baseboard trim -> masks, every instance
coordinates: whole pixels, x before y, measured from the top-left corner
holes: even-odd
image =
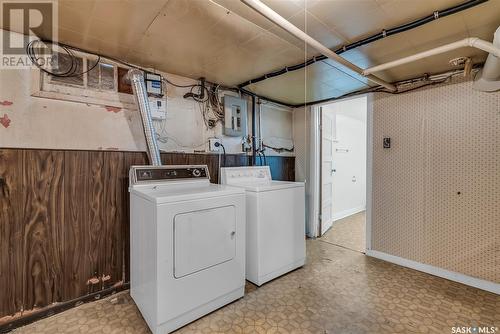
[[[366,210],[366,206],[359,206],[361,207],[356,207],[351,209],[345,210],[340,212],[335,215],[333,215],[333,219],[334,223],[336,221],[355,214]]]
[[[78,306],[84,303],[92,302],[122,291],[126,290],[130,288],[130,283],[127,282],[121,285],[107,288],[66,302],[55,303],[42,309],[23,316],[13,317],[10,321],[0,324],[0,333],[7,333],[15,329],[29,324],[34,322],[62,312]]]
[[[500,296],[500,284],[465,275],[460,273],[450,271],[426,264],[403,258],[374,250],[367,250],[366,255],[402,266],[443,278],[460,283],[496,294]]]

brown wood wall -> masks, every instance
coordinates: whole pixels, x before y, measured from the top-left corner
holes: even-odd
[[[11,315],[22,316],[22,312],[46,307],[53,303],[72,300],[103,289],[129,281],[129,217],[128,172],[130,165],[146,165],[147,158],[144,152],[76,151],[12,149],[0,149],[0,323],[8,320]],[[213,182],[218,183],[218,155],[169,153],[162,155],[163,164],[208,164]],[[274,179],[294,181],[294,157],[267,157]],[[226,155],[226,166],[248,165],[249,157],[240,155]],[[92,279],[97,283],[90,283]]]

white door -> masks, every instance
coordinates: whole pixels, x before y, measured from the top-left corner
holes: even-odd
[[[333,220],[333,182],[335,170],[333,159],[333,157],[336,129],[336,116],[334,112],[330,111],[325,111],[322,109],[321,114],[322,119],[321,134],[322,138],[321,155],[322,162],[321,167],[321,236],[332,226]]]

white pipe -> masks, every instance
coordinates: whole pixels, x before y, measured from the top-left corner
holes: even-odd
[[[241,1],[290,33],[303,41],[327,57],[359,74],[364,75],[367,79],[392,91],[396,91],[397,90],[395,86],[375,76],[363,74],[363,69],[341,57],[331,50],[295,26],[263,3],[259,0],[241,0]]]
[[[500,48],[495,47],[492,43],[488,42],[475,37],[465,38],[465,39],[448,44],[432,49],[386,63],[369,68],[363,71],[363,75],[367,75],[412,62],[418,60],[450,51],[464,47],[473,47],[490,53],[496,56],[496,57],[500,57]]]
[[[491,92],[500,90],[500,57],[499,57],[492,53],[490,53],[487,58],[483,67],[476,77],[474,81],[473,88],[480,91]],[[493,44],[496,48],[500,48],[500,26],[494,34]]]

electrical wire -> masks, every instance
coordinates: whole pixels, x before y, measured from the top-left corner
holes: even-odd
[[[219,150],[218,159],[218,183],[221,184],[221,153]]]
[[[416,78],[398,82],[394,83],[399,89],[395,92],[388,91],[381,87],[373,87],[352,92],[333,98],[324,99],[304,104],[296,105],[296,107],[302,107],[307,105],[331,102],[347,98],[348,97],[356,96],[369,93],[385,93],[395,95],[404,93],[416,90],[430,86],[444,83],[454,77],[463,74],[463,69],[459,69],[451,72],[443,73],[445,75],[444,79],[432,79],[439,75],[432,75],[427,74],[423,76]],[[420,82],[427,82],[424,84],[407,89],[403,90],[399,88],[406,85],[413,85]],[[482,64],[474,64],[472,71],[475,72],[479,70]]]
[[[209,129],[215,128],[218,123],[224,121],[224,106],[220,98],[221,90],[228,91],[232,91],[236,90],[226,87],[222,87],[221,85],[208,82],[197,83],[188,85],[181,85],[173,82],[164,77],[163,81],[175,87],[182,88],[189,88],[189,93],[184,95],[187,98],[191,98],[198,103],[198,107],[206,128]],[[197,92],[194,90],[198,89]],[[203,98],[199,97],[203,96]]]
[[[375,92],[378,92],[392,94],[400,94],[413,91],[416,90],[430,86],[432,86],[445,83],[458,74],[464,72],[462,71],[457,71],[450,74],[449,74],[443,78],[438,80],[433,80],[428,77],[430,76],[426,76],[420,80],[416,80],[405,83],[403,84],[407,85],[414,84],[421,82],[423,82],[423,84],[408,88],[408,89],[399,90],[396,92],[391,92],[384,89],[375,90]]]
[[[220,142],[216,142],[215,145],[215,147],[220,147],[222,148],[223,156],[223,163],[225,167],[226,165],[226,151],[224,145]],[[219,149],[219,153],[220,155],[220,151]],[[220,162],[219,165],[220,167]]]
[[[163,77],[162,80],[171,85],[175,87],[182,88],[190,88],[194,86],[196,86],[192,84],[190,85],[182,85],[176,84],[168,80],[167,78]]]
[[[98,57],[94,65],[85,71],[77,72],[79,68],[77,58],[74,54],[70,47],[62,44],[56,43],[50,41],[40,40],[33,40],[28,43],[26,47],[26,53],[32,64],[38,68],[45,73],[55,77],[76,77],[81,76],[91,71],[97,67],[101,60],[101,56],[97,55]],[[62,50],[63,50],[70,59],[72,65],[66,71],[62,72],[55,72],[47,69],[42,66],[39,62],[42,58],[37,56],[35,45],[38,43],[43,43],[46,47],[48,43],[52,46],[56,45]]]
[[[155,130],[156,139],[160,142],[164,144],[168,144],[169,142],[173,142],[177,147],[184,148],[195,149],[206,145],[208,141],[208,140],[203,142],[199,144],[187,145],[182,144],[178,139],[172,136],[169,136],[166,129],[166,124],[165,120],[154,120],[153,123]]]
[[[437,11],[411,22],[388,29],[385,29],[378,33],[347,45],[341,47],[334,51],[335,53],[339,55],[347,51],[375,42],[375,41],[419,27],[428,23],[439,19],[465,10],[489,1],[487,0],[470,0],[465,2],[443,10]],[[290,66],[288,66],[278,70],[244,82],[237,86],[240,88],[287,73],[293,71],[298,70],[322,60],[326,60],[328,58],[323,55],[318,55],[302,63]]]
[[[263,143],[262,145],[263,147],[271,149],[279,153],[286,152],[294,152],[294,146],[292,146],[292,148],[279,147],[275,147],[268,145],[267,145]]]
[[[219,150],[218,155],[218,182],[220,185],[221,181],[221,168],[224,166],[226,166],[226,153],[224,145],[220,142],[216,142],[215,145],[215,147],[220,147],[222,148],[223,158],[223,165],[221,165],[221,150]]]

